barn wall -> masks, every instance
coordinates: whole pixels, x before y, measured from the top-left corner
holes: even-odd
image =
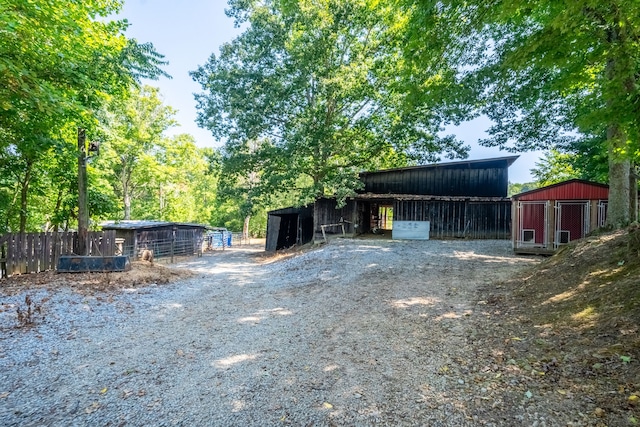
[[[451,167],[440,166],[436,167],[414,168],[375,172],[362,174],[361,179],[364,184],[364,192],[378,194],[402,194],[448,196],[504,197],[506,197],[508,185],[508,167],[505,161],[503,165],[495,165],[484,167],[461,166]]]
[[[321,225],[330,224],[338,224],[341,220],[345,221],[345,233],[352,234],[356,231],[354,225],[359,223],[357,208],[357,202],[354,200],[348,200],[343,208],[337,208],[337,200],[333,199],[323,199],[316,200],[314,207],[314,233],[322,233]],[[325,229],[327,233],[342,233],[342,229],[338,227]]]
[[[394,221],[430,221],[430,238],[456,238],[491,239],[509,239],[511,235],[511,205],[510,201],[498,202],[454,201],[395,201],[394,206]]]

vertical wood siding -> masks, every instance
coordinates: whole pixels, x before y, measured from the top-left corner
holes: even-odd
[[[41,233],[7,234],[0,237],[0,274],[4,277],[14,274],[36,273],[55,269],[60,255],[67,255],[76,253],[78,246],[78,237],[76,232],[61,232],[59,233]],[[115,251],[115,231],[94,232],[88,233],[90,256],[113,256]]]
[[[509,239],[511,234],[511,202],[440,201],[395,201],[394,206],[394,221],[430,221],[430,238]]]
[[[348,200],[343,208],[337,208],[337,201],[334,199],[318,199],[314,205],[314,233],[322,233],[321,225],[330,224],[338,224],[341,220],[345,221],[345,233],[350,234],[355,232],[354,224],[358,224],[358,219],[356,209],[356,201],[352,200]],[[342,228],[335,228],[334,230],[328,229],[325,231],[330,234],[339,232],[342,233]]]
[[[378,194],[405,194],[443,196],[505,197],[508,185],[508,168],[504,167],[478,168],[418,168],[414,169],[385,171],[363,174],[361,178],[365,185],[364,192]]]

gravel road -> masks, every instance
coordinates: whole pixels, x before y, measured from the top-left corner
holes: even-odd
[[[472,426],[479,420],[473,401],[490,391],[449,367],[458,360],[472,357],[465,337],[472,333],[478,287],[497,281],[538,260],[512,255],[509,241],[406,241],[337,239],[329,244],[291,258],[268,262],[256,256],[261,248],[233,248],[177,265],[197,272],[195,278],[167,285],[128,289],[116,294],[81,295],[67,288],[30,291],[31,298],[43,308],[43,319],[30,328],[18,328],[14,306],[25,300],[25,293],[2,297],[0,316],[0,424],[4,426],[279,426],[283,425],[306,426]]]

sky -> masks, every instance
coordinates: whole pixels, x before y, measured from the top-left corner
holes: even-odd
[[[215,139],[208,130],[199,128],[195,122],[197,115],[194,93],[201,93],[201,87],[190,78],[189,72],[197,69],[199,65],[204,65],[212,53],[218,54],[220,46],[238,36],[241,30],[234,27],[233,20],[225,15],[226,0],[183,0],[179,2],[172,0],[126,0],[119,17],[128,19],[130,26],[126,33],[127,37],[136,39],[140,42],[151,42],[159,53],[163,54],[169,63],[164,69],[171,75],[172,79],[163,78],[146,83],[159,87],[164,103],[178,110],[175,119],[181,126],[170,130],[169,134],[186,133],[193,135],[199,146],[218,146],[222,143]],[[486,136],[486,129],[491,125],[487,118],[479,118],[457,127],[448,127],[445,133],[455,135],[471,147],[469,159],[478,159],[509,156],[514,154],[494,148],[481,147],[476,142]],[[541,155],[541,152],[518,153],[521,157],[509,168],[509,181],[520,183],[533,181],[530,172]]]

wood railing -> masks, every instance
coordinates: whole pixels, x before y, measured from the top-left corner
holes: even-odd
[[[78,243],[78,232],[70,232],[46,233],[38,233],[6,234],[0,236],[0,277],[6,277],[14,274],[35,273],[55,269],[60,255],[71,255],[77,253]],[[113,256],[116,250],[115,239],[115,230],[98,232],[88,232],[88,241],[89,255],[96,256]]]

